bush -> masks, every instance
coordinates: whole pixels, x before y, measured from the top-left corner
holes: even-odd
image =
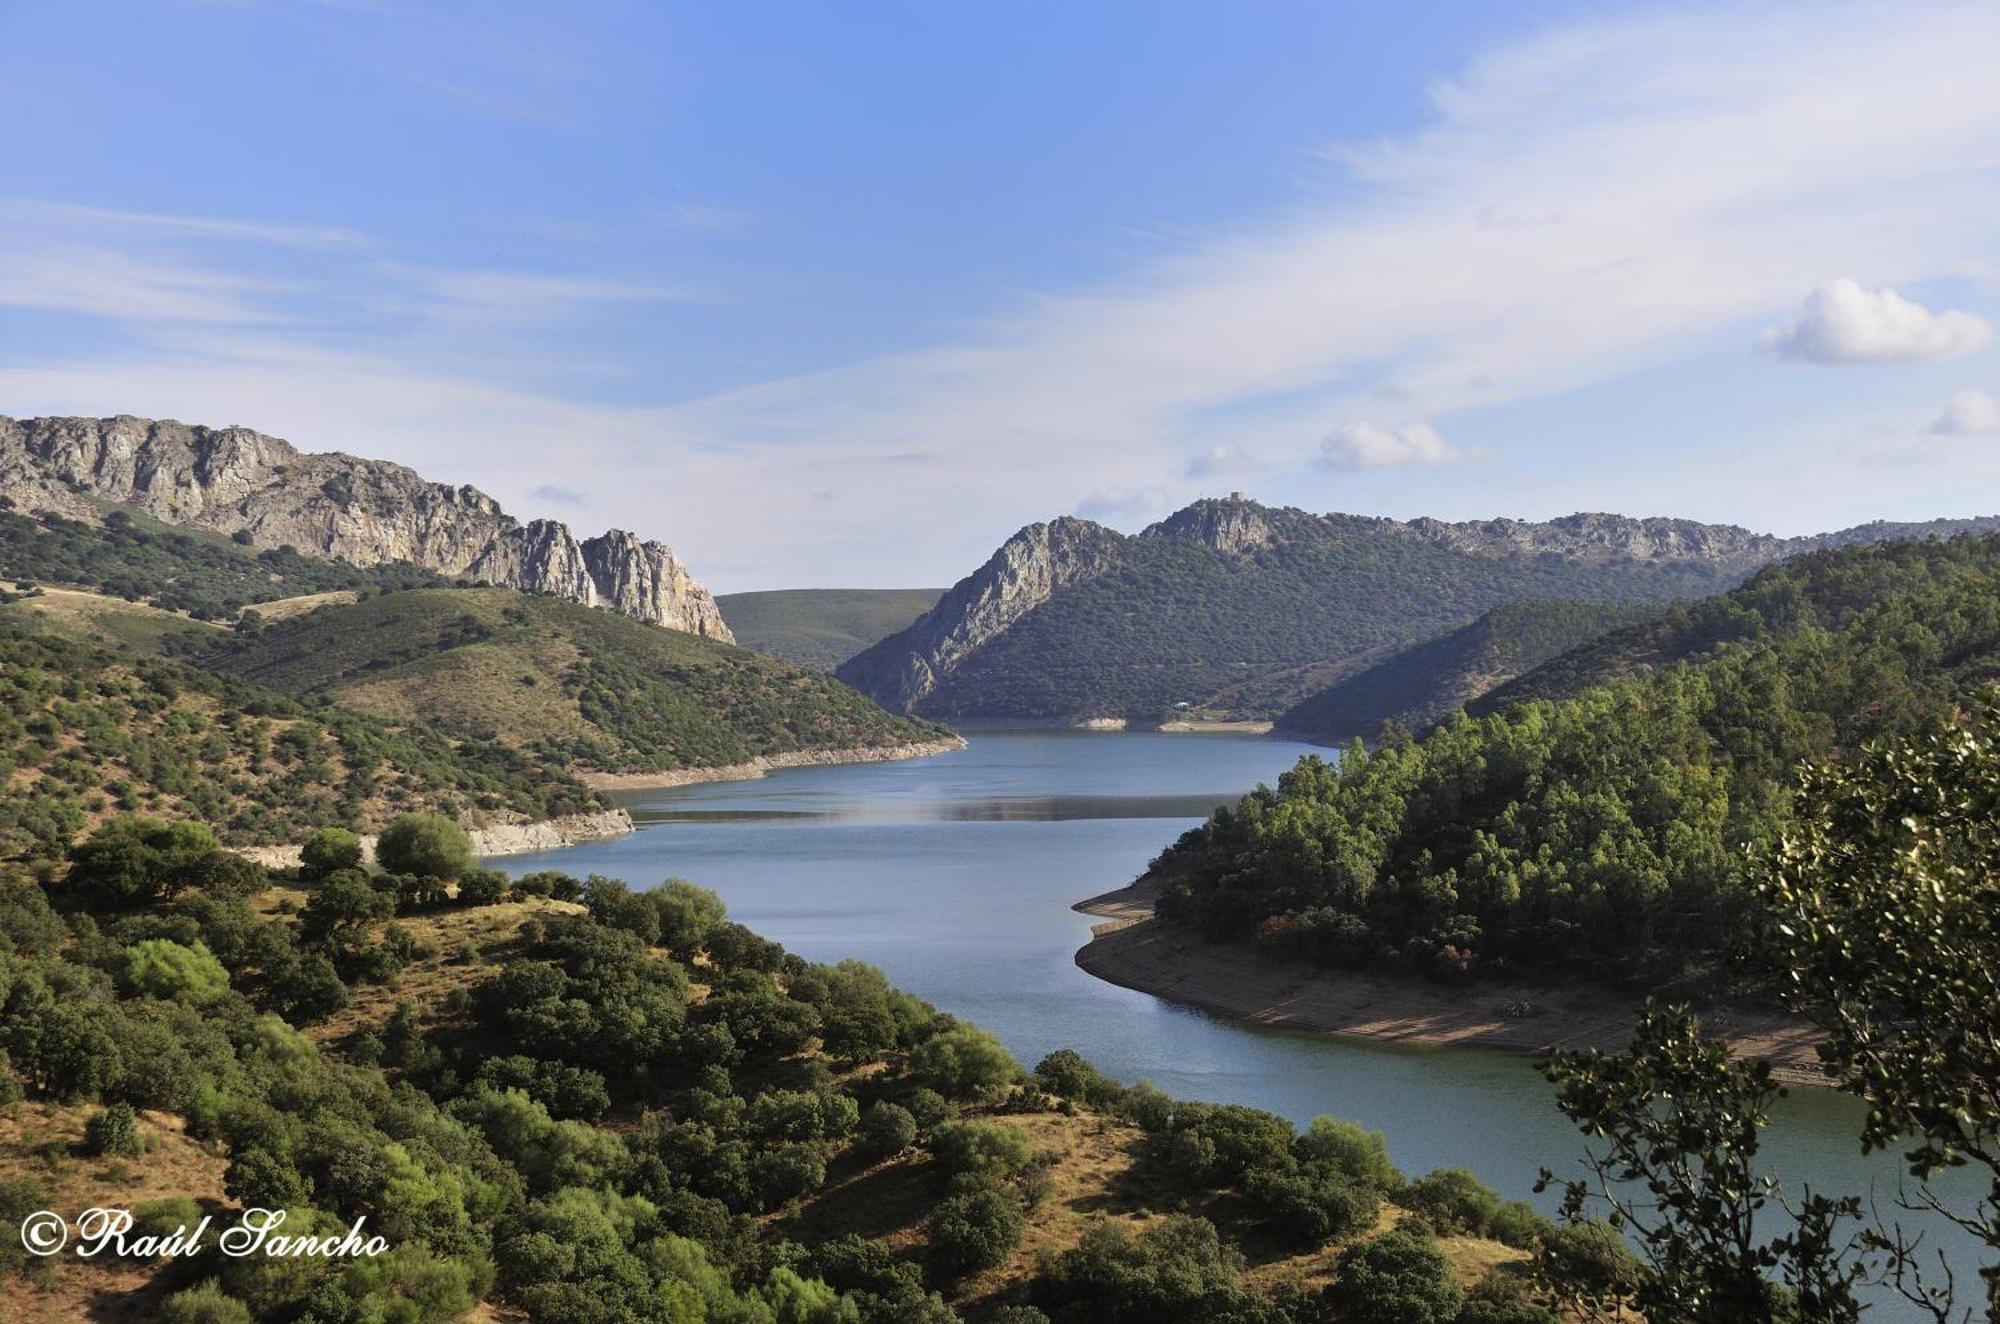
[[[206,1006],[228,994],[230,987],[228,972],[203,944],[196,942],[190,947],[160,937],[140,942],[126,951],[122,974],[126,986],[135,994],[169,1000],[179,1000],[194,1006]]]
[[[659,928],[658,941],[679,956],[686,957],[705,945],[709,937],[726,919],[726,907],[715,892],[678,879],[670,879],[648,895],[657,913]]]
[[[170,898],[194,883],[197,863],[219,848],[216,838],[206,826],[190,820],[167,824],[151,818],[121,817],[106,821],[90,837],[71,848],[67,886],[85,905],[105,910],[126,909]]]
[[[1465,1298],[1448,1259],[1440,1250],[1430,1229],[1419,1221],[1411,1219],[1378,1236],[1345,1248],[1336,1260],[1334,1282],[1326,1288],[1321,1298],[1334,1319],[1344,1324],[1453,1324]]]
[[[162,1307],[163,1324],[251,1324],[252,1314],[244,1303],[224,1293],[215,1280],[211,1279],[168,1297]]]
[[[982,1185],[1004,1180],[1027,1170],[1034,1163],[1032,1145],[1026,1133],[1019,1129],[986,1121],[961,1120],[944,1123],[937,1128],[931,1143],[932,1150],[947,1176],[964,1184],[967,1178],[973,1184]]]
[[[901,1153],[914,1143],[919,1129],[910,1111],[893,1103],[884,1101],[872,1104],[862,1115],[857,1146],[862,1154],[875,1158],[889,1158]]]
[[[361,865],[363,857],[362,843],[356,833],[343,828],[329,827],[319,829],[306,839],[301,849],[300,876],[307,880],[318,880],[337,870],[357,868]]]
[[[377,862],[388,872],[449,881],[458,879],[474,866],[474,856],[469,836],[457,823],[439,813],[405,814],[390,823],[380,836],[376,847]]]
[[[1293,1152],[1301,1163],[1313,1167],[1330,1167],[1357,1184],[1385,1193],[1393,1192],[1402,1184],[1402,1176],[1388,1156],[1383,1136],[1353,1122],[1318,1116],[1293,1144]]]
[[[457,900],[462,904],[470,906],[484,906],[497,904],[504,900],[508,892],[509,884],[505,875],[495,870],[475,869],[466,874],[459,883],[457,891]]]
[[[83,1140],[85,1152],[91,1155],[135,1156],[144,1151],[135,1111],[129,1105],[121,1102],[111,1105],[91,1115],[86,1123]]]
[[[1349,1235],[1373,1224],[1380,1207],[1379,1195],[1372,1188],[1356,1184],[1327,1169],[1261,1169],[1250,1172],[1245,1184],[1244,1196],[1279,1235],[1301,1248],[1317,1247],[1332,1239]]]
[[[916,1047],[910,1055],[910,1071],[918,1080],[949,1098],[977,1099],[995,1097],[1022,1074],[1018,1063],[994,1035],[970,1025],[955,1025],[932,1036]]]
[[[926,1223],[928,1255],[941,1277],[955,1279],[1003,1265],[1019,1245],[1025,1233],[1026,1221],[1018,1201],[1006,1191],[989,1188],[950,1198],[938,1206]]]
[[[938,1091],[925,1087],[920,1087],[909,1095],[904,1105],[917,1125],[920,1134],[928,1134],[953,1116],[953,1107]]]
[[[1439,1232],[1478,1235],[1486,1234],[1499,1212],[1502,1203],[1498,1195],[1463,1168],[1447,1168],[1434,1171],[1409,1183],[1398,1195],[1398,1204],[1422,1217]]]

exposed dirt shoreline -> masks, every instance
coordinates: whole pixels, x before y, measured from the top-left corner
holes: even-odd
[[[1211,942],[1160,923],[1152,916],[1157,887],[1143,881],[1078,903],[1073,909],[1105,918],[1075,958],[1078,967],[1097,978],[1252,1025],[1423,1047],[1475,1046],[1538,1054],[1553,1048],[1622,1048],[1628,1044],[1640,998],[1595,987],[1541,983],[1513,983],[1455,989],[1407,978],[1330,971],[1239,945]],[[1705,1028],[1728,1039],[1735,1054],[1769,1059],[1777,1079],[1790,1086],[1828,1087],[1816,1050],[1824,1035],[1807,1021],[1768,1011],[1713,1006],[1700,1009]]]
[[[792,768],[880,762],[930,756],[964,749],[966,741],[955,735],[934,740],[890,746],[871,746],[793,751],[764,756],[739,764],[638,773],[585,773],[580,778],[593,789],[608,791],[658,789],[696,784],[761,778],[772,771]]]

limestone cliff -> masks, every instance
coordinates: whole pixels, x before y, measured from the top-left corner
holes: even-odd
[[[1066,586],[1091,577],[1108,566],[1124,536],[1087,520],[1064,517],[1027,526],[1008,539],[980,569],[959,582],[932,609],[905,630],[885,639],[838,667],[836,677],[897,712],[910,710],[932,692],[943,675]]]
[[[667,547],[618,530],[580,542],[564,524],[546,519],[520,524],[477,488],[432,483],[404,466],[342,454],[301,452],[286,442],[239,426],[217,429],[122,416],[107,418],[0,419],[0,492],[20,507],[94,520],[103,501],[128,506],[164,522],[235,536],[260,549],[290,545],[301,553],[363,565],[403,561],[445,574],[601,606],[664,626],[726,641],[731,636],[712,597]]]

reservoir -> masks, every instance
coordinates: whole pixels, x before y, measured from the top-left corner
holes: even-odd
[[[1068,1046],[1124,1081],[1147,1080],[1176,1096],[1253,1105],[1304,1123],[1320,1113],[1355,1120],[1384,1134],[1393,1159],[1412,1176],[1439,1166],[1465,1166],[1508,1198],[1525,1198],[1543,1166],[1574,1177],[1583,1139],[1554,1108],[1551,1089],[1525,1055],[1470,1049],[1412,1049],[1246,1027],[1094,979],[1073,964],[1093,922],[1071,904],[1133,880],[1159,851],[1216,806],[1277,775],[1315,747],[1250,735],[972,731],[964,751],[903,762],[794,769],[754,780],[620,794],[642,830],[624,837],[495,861],[513,875],[544,868],[622,878],[638,888],[681,877],[719,892],[735,919],[812,960],[860,959],[882,968],[897,985],[996,1033],[1028,1067],[1049,1051]],[[1794,1190],[1802,1180],[1827,1193],[1876,1191],[1885,1209],[1893,1204],[1899,1167],[1893,1156],[1859,1154],[1860,1105],[1831,1091],[1797,1091],[1780,1103],[1760,1156]],[[1960,1236],[1960,1288],[1978,1259]],[[1893,1301],[1878,1304],[1870,1319],[1904,1318]]]

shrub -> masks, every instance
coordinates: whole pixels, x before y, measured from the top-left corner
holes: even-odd
[[[1122,1087],[1106,1077],[1093,1065],[1072,1049],[1060,1049],[1046,1056],[1035,1068],[1035,1077],[1045,1090],[1059,1097],[1094,1106],[1101,1106],[1118,1098],[1123,1092]]]
[[[244,1303],[224,1293],[215,1280],[211,1279],[166,1298],[162,1306],[163,1324],[251,1324],[252,1314]]]
[[[70,850],[71,867],[65,884],[86,905],[101,909],[124,909],[171,897],[193,883],[196,863],[218,849],[217,839],[207,827],[191,820],[167,824],[151,818],[121,817],[109,820]]]
[[[1011,1194],[998,1189],[988,1188],[950,1198],[938,1206],[926,1223],[927,1249],[932,1263],[941,1276],[952,1280],[1004,1264],[1021,1242],[1027,1225],[1019,1203]]]
[[[1394,1191],[1402,1184],[1402,1176],[1388,1156],[1383,1136],[1353,1122],[1318,1116],[1293,1144],[1293,1152],[1302,1164],[1315,1167],[1330,1167],[1357,1184],[1385,1193]]]
[[[904,1104],[917,1126],[920,1134],[927,1134],[946,1121],[953,1115],[953,1106],[937,1091],[927,1087],[919,1087],[908,1096]]]
[[[475,865],[470,837],[457,823],[439,813],[404,814],[390,823],[380,836],[376,847],[377,862],[388,872],[451,881],[462,876]]]
[[[1439,1232],[1479,1235],[1488,1230],[1502,1206],[1499,1196],[1464,1168],[1437,1169],[1409,1183],[1398,1195],[1398,1204],[1421,1216]]]
[[[658,941],[679,956],[688,956],[705,945],[709,937],[726,919],[726,907],[715,892],[678,879],[669,879],[647,896],[657,912],[659,930]]]
[[[1033,1163],[1032,1145],[1026,1133],[1019,1129],[986,1121],[960,1120],[943,1123],[937,1128],[931,1143],[933,1152],[947,1176],[956,1180],[970,1179],[973,1184],[987,1184],[1011,1177],[1028,1169]]]
[[[304,843],[301,849],[300,877],[309,880],[318,880],[337,870],[357,868],[362,864],[363,850],[360,838],[352,831],[337,826],[316,830]]]
[[[1246,1180],[1244,1196],[1277,1233],[1299,1247],[1312,1248],[1372,1225],[1379,1210],[1379,1197],[1375,1189],[1357,1184],[1329,1170],[1304,1168],[1299,1170],[1261,1169],[1252,1171]]]
[[[126,951],[122,974],[126,986],[138,995],[185,1002],[194,1006],[207,1006],[227,994],[230,988],[228,972],[200,941],[189,947],[161,937],[140,942]]]
[[[136,1156],[144,1150],[135,1112],[130,1105],[119,1102],[93,1113],[86,1123],[83,1140],[85,1152],[92,1155]]]
[[[469,872],[460,880],[457,891],[457,900],[462,904],[470,906],[486,906],[500,903],[506,897],[509,885],[505,875],[495,870],[476,869]]]
[[[1321,1299],[1335,1319],[1344,1324],[1453,1324],[1466,1296],[1428,1226],[1411,1219],[1378,1236],[1345,1248],[1336,1260],[1334,1282],[1325,1289]]]
[[[1021,1067],[1003,1045],[990,1033],[969,1025],[955,1025],[932,1036],[916,1047],[910,1055],[910,1072],[922,1083],[951,1098],[979,1099],[995,1096],[1021,1075]]]
[[[865,1155],[876,1158],[889,1158],[901,1153],[914,1143],[919,1129],[910,1110],[883,1100],[870,1105],[861,1117],[858,1149]]]

